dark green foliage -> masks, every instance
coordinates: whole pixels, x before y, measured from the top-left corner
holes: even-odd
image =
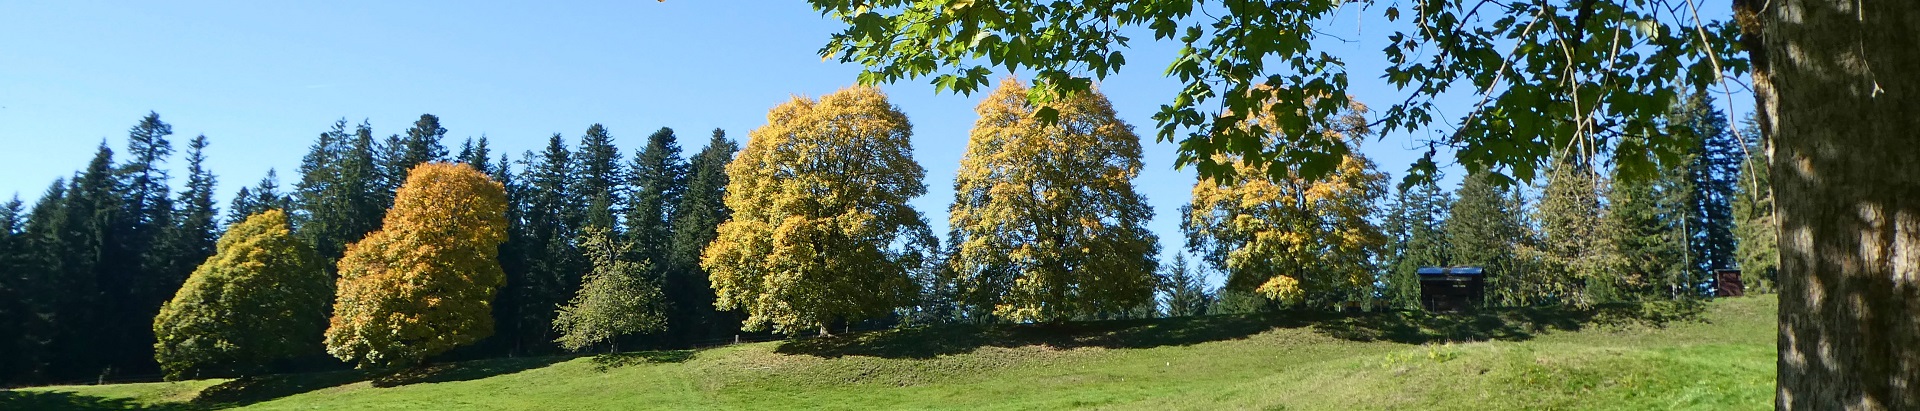
[[[1450,265],[1450,246],[1444,230],[1452,202],[1451,194],[1441,190],[1436,184],[1425,182],[1399,190],[1385,217],[1384,230],[1390,239],[1381,266],[1387,270],[1378,278],[1384,286],[1382,296],[1395,307],[1412,308],[1419,306],[1419,287],[1416,270],[1421,267],[1442,267]]]
[[[383,186],[389,198],[405,180],[409,172],[414,166],[431,161],[445,161],[448,154],[441,142],[447,132],[441,125],[438,117],[431,114],[422,114],[412,127],[407,129],[405,135],[393,135],[387,138],[383,148],[385,153],[380,156],[379,168],[381,172]]]
[[[186,158],[188,172],[186,190],[180,194],[174,220],[175,224],[169,238],[175,259],[172,268],[181,280],[206,258],[213,255],[219,232],[218,210],[213,198],[217,179],[205,166],[204,150],[208,144],[206,137],[200,134],[189,142]]]
[[[365,122],[350,132],[345,118],[335,122],[331,130],[321,134],[301,163],[301,180],[296,184],[294,221],[300,236],[315,249],[329,273],[333,273],[334,263],[344,252],[347,245],[378,229],[391,199],[387,191],[382,189],[382,174],[376,162],[372,131]]]
[[[495,174],[490,168],[489,160],[491,161],[489,143],[487,137],[483,135],[477,139],[469,138],[463,141],[461,149],[454,157],[455,161],[467,164],[484,173],[491,175]]]
[[[292,199],[278,190],[277,174],[273,169],[269,169],[264,177],[252,188],[243,187],[236,194],[229,206],[226,222],[232,224],[243,220],[247,217],[271,209],[277,209],[288,210],[292,208]]]
[[[1248,314],[1271,311],[1275,306],[1273,302],[1255,292],[1234,290],[1222,286],[1213,290],[1211,294],[1215,297],[1206,310],[1207,314],[1214,315]]]
[[[1449,250],[1450,266],[1478,266],[1486,269],[1489,303],[1503,302],[1517,304],[1524,300],[1523,296],[1508,290],[1517,289],[1522,266],[1515,246],[1526,233],[1520,218],[1520,210],[1506,190],[1495,182],[1495,177],[1485,173],[1470,173],[1463,180],[1462,185],[1455,193],[1456,198],[1449,209],[1444,231]]]
[[[16,194],[11,200],[0,205],[0,382],[12,381],[29,369],[36,359],[28,356],[28,352],[21,349],[25,342],[25,328],[31,317],[31,307],[24,289],[29,272],[32,268],[26,261],[32,256],[23,231],[26,217],[23,203]]]
[[[597,123],[590,126],[582,137],[573,157],[576,177],[572,192],[585,202],[582,214],[576,217],[582,227],[616,228],[615,206],[622,203],[623,197],[621,188],[625,181],[620,162],[620,154],[606,128]]]
[[[1683,230],[1680,199],[1686,190],[1675,181],[1681,170],[1669,170],[1657,181],[1617,178],[1608,197],[1611,206],[1607,213],[1609,230],[1620,257],[1616,283],[1622,288],[1616,299],[1647,298],[1674,298],[1697,295],[1700,279],[1687,264],[1687,239]]]
[[[1780,257],[1778,236],[1779,228],[1775,213],[1771,169],[1765,154],[1771,151],[1770,142],[1760,137],[1751,119],[1744,134],[1748,140],[1745,145],[1732,204],[1735,235],[1737,239],[1737,263],[1742,272],[1743,284],[1749,292],[1770,292],[1775,290]]]
[[[1185,253],[1177,254],[1172,263],[1164,267],[1163,282],[1160,290],[1164,295],[1164,311],[1167,317],[1182,317],[1208,314],[1207,310],[1214,300],[1213,296],[1207,291],[1202,273],[1189,266]]]
[[[652,261],[665,261],[666,250],[672,237],[672,229],[668,220],[687,185],[687,166],[680,157],[681,150],[672,128],[662,128],[649,136],[647,145],[636,154],[629,172],[633,195],[627,215],[627,236],[635,241],[635,253],[640,259]]]
[[[1527,278],[1516,277],[1502,288],[1508,302],[1518,304],[1549,303],[1589,304],[1620,299],[1617,289],[1636,280],[1623,277],[1620,268],[1622,263],[1619,243],[1602,202],[1605,195],[1607,181],[1582,154],[1571,154],[1558,159],[1547,171],[1547,182],[1533,216],[1540,222],[1541,236],[1536,252],[1527,256],[1543,265],[1543,275]]]
[[[574,191],[575,163],[561,136],[557,134],[551,136],[545,149],[538,154],[528,152],[524,161],[527,167],[515,186],[520,195],[513,195],[516,210],[523,229],[517,236],[511,235],[508,244],[516,255],[524,257],[523,276],[509,277],[504,298],[512,302],[510,322],[499,324],[499,333],[516,351],[532,353],[552,352],[555,347],[551,332],[556,308],[565,302],[578,287],[580,277],[588,266],[572,241],[578,234],[580,210],[585,206]]]
[[[171,126],[162,121],[156,113],[150,113],[128,131],[127,159],[113,172],[122,218],[110,224],[108,242],[103,243],[100,264],[101,303],[105,314],[93,337],[102,340],[102,356],[110,367],[126,373],[143,373],[155,369],[151,359],[152,338],[149,320],[185,278],[172,270],[178,257],[168,249],[167,236],[173,229],[173,206],[166,163],[174,149],[167,137],[172,134]]]
[[[669,248],[663,269],[667,269],[663,283],[669,303],[669,325],[675,330],[671,335],[697,340],[731,335],[739,330],[744,316],[737,312],[722,312],[714,308],[715,294],[709,284],[708,274],[698,265],[706,246],[717,236],[716,228],[730,217],[730,212],[724,204],[725,187],[729,184],[725,168],[739,148],[721,129],[714,129],[706,146],[690,160],[686,167],[684,191],[679,194],[677,204],[672,207]],[[644,191],[636,190],[635,197],[640,197]],[[658,152],[665,155],[664,148]]]
[[[1669,132],[1696,143],[1683,157],[1685,177],[1677,180],[1683,189],[1678,203],[1684,216],[1682,230],[1687,239],[1691,273],[1697,277],[1706,275],[1716,269],[1737,267],[1734,229],[1733,204],[1743,156],[1741,143],[1735,138],[1724,114],[1713,107],[1713,99],[1702,90],[1691,95],[1676,108]]]

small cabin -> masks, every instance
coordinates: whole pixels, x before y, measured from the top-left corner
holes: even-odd
[[[1714,297],[1739,297],[1744,295],[1744,286],[1741,280],[1741,270],[1735,269],[1717,269],[1713,271]]]
[[[1416,273],[1419,280],[1421,293],[1420,300],[1423,308],[1431,312],[1455,312],[1466,311],[1482,304],[1485,299],[1485,280],[1483,268],[1477,267],[1420,267]]]

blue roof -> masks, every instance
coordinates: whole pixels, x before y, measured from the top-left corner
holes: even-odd
[[[1421,267],[1416,270],[1416,275],[1471,275],[1476,276],[1483,275],[1483,269],[1480,267],[1464,266],[1462,267]]]

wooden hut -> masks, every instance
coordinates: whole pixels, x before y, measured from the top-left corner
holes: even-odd
[[[1457,312],[1469,310],[1484,303],[1485,297],[1485,281],[1483,268],[1477,267],[1421,267],[1416,272],[1420,285],[1422,307],[1432,312]]]
[[[1738,297],[1744,295],[1744,286],[1741,280],[1741,270],[1735,269],[1717,269],[1713,271],[1714,297]]]

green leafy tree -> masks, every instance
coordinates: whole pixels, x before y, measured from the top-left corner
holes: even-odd
[[[501,184],[465,164],[427,163],[416,167],[397,193],[394,207],[388,212],[382,229],[349,246],[339,265],[338,292],[330,327],[324,335],[328,354],[362,367],[413,365],[458,346],[469,344],[493,334],[491,305],[504,277],[498,258],[500,244],[506,240],[505,193]]]
[[[233,225],[219,241],[217,255],[200,265],[154,319],[153,330],[156,336],[155,357],[169,380],[257,375],[273,361],[322,352],[321,339],[333,286],[310,247],[291,233],[287,216],[279,210],[269,210]]]
[[[1154,300],[1157,238],[1144,226],[1154,212],[1131,184],[1141,168],[1139,138],[1116,114],[1103,95],[1090,93],[1052,102],[1060,117],[1054,124],[1043,124],[1034,114],[1037,107],[1027,103],[1025,88],[1010,77],[977,106],[978,119],[954,183],[955,200],[949,211],[955,252],[948,260],[976,305],[991,307],[996,316],[1016,322],[1056,321],[1103,314],[1121,314]]]
[[[581,242],[581,246],[592,264],[592,270],[584,276],[582,286],[568,303],[560,307],[553,326],[559,337],[556,341],[565,349],[577,351],[602,342],[614,342],[612,350],[618,352],[618,337],[662,330],[667,326],[663,308],[664,298],[659,287],[646,277],[648,263],[629,260],[631,245],[618,240],[604,227],[589,226]]]
[[[786,334],[814,328],[827,335],[827,325],[880,317],[914,303],[917,291],[909,271],[923,262],[933,239],[922,216],[907,201],[925,193],[924,170],[911,158],[911,127],[906,118],[877,88],[844,89],[814,101],[796,98],[770,110],[767,125],[755,130],[746,148],[729,166],[725,203],[733,218],[719,227],[716,238],[703,254],[702,267],[709,272],[719,308],[744,310],[749,316],[744,325],[750,329],[772,328]]]

